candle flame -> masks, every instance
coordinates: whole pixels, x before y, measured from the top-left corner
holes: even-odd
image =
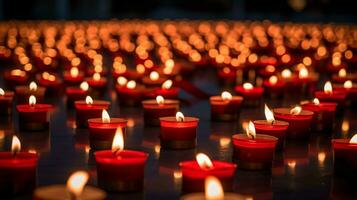
[[[256,137],[256,132],[254,124],[252,121],[249,121],[248,126],[246,128],[246,132],[247,136],[253,139],[257,138]]]
[[[79,73],[79,71],[77,67],[73,67],[70,69],[70,73],[71,77],[78,77]]]
[[[299,115],[301,113],[302,109],[300,106],[295,106],[294,108],[290,110],[290,114],[295,115]]]
[[[205,180],[205,199],[208,200],[223,200],[224,198],[224,193],[223,188],[218,178],[217,178],[213,176],[208,176]]]
[[[78,198],[81,194],[89,178],[89,174],[87,172],[83,171],[78,171],[76,172],[75,172],[68,178],[67,183],[67,188],[70,193],[76,197],[75,199],[79,199]]]
[[[245,90],[249,90],[253,89],[253,85],[250,83],[245,83],[244,82],[243,87]]]
[[[11,70],[10,74],[13,76],[17,76],[24,77],[26,74],[27,73],[19,69],[13,69],[15,70]]]
[[[228,91],[223,91],[221,94],[221,98],[225,101],[230,101],[232,98],[231,92],[230,94]]]
[[[110,117],[108,113],[104,108],[102,111],[102,122],[105,123],[110,123]]]
[[[277,76],[274,75],[269,78],[269,83],[273,85],[275,85],[276,84],[278,80]]]
[[[156,97],[156,102],[160,105],[164,104],[164,100],[165,101],[163,96],[160,95]]]
[[[47,72],[43,72],[42,74],[42,78],[49,81],[53,81],[52,82],[56,80],[56,77],[53,75]]]
[[[198,153],[196,156],[196,160],[201,169],[209,169],[213,168],[213,164],[211,160],[206,154],[202,153]]]
[[[269,108],[265,103],[265,110],[264,108],[266,120],[269,122],[267,123],[272,123],[270,124],[274,123],[275,120],[273,112],[269,109]]]
[[[320,103],[319,99],[318,98],[314,98],[313,101],[314,106],[315,105],[319,105]]]
[[[117,79],[117,83],[121,86],[122,86],[126,85],[128,81],[125,77],[119,76]]]
[[[281,73],[282,77],[285,78],[290,78],[292,74],[290,70],[288,69],[284,69]]]
[[[33,95],[32,94],[29,98],[29,105],[32,106],[36,105],[36,97]]]
[[[37,85],[33,80],[29,85],[29,89],[32,91],[36,91],[37,89]]]
[[[89,87],[89,84],[85,81],[80,84],[80,89],[84,91],[88,91]]]
[[[327,94],[332,94],[333,89],[332,91],[332,85],[330,81],[327,81],[324,86],[324,92]]]
[[[165,89],[170,89],[171,88],[173,84],[172,80],[167,80],[162,84],[162,88]]]
[[[149,76],[150,78],[150,80],[155,81],[159,79],[159,75],[158,72],[154,71],[152,71]]]
[[[165,61],[165,67],[169,68],[173,68],[175,63],[174,64],[174,60],[173,59],[169,59]]]
[[[93,100],[90,96],[86,96],[85,102],[87,103],[85,104],[91,104],[89,105],[93,104]]]
[[[134,89],[136,86],[136,82],[133,80],[132,80],[128,82],[126,86],[126,87],[130,89]]]
[[[92,78],[93,78],[94,81],[98,81],[102,78],[101,77],[100,73],[94,73]]]
[[[118,127],[116,130],[115,135],[113,139],[112,146],[112,151],[115,152],[119,152],[123,150],[124,148],[124,144],[123,131],[121,127]]]
[[[145,66],[141,64],[139,64],[136,66],[136,70],[139,74],[143,74],[145,71]]]
[[[347,75],[346,69],[343,68],[339,70],[338,75],[340,77],[346,77]]]
[[[270,72],[274,72],[276,70],[275,66],[271,65],[267,65],[265,68],[266,71]]]
[[[350,139],[349,143],[356,144],[357,144],[357,134],[356,134]]]
[[[300,69],[299,74],[299,78],[304,78],[308,77],[309,73],[307,69],[304,67]]]
[[[5,91],[1,88],[0,89],[0,96],[4,96],[5,95]]]
[[[348,81],[345,81],[343,86],[345,89],[349,89],[352,88],[353,84],[351,80],[346,80]]]
[[[12,138],[12,142],[11,147],[12,152],[15,154],[18,152],[20,152],[21,148],[21,144],[19,139],[18,137],[14,135]]]
[[[71,64],[73,67],[77,67],[80,63],[81,62],[80,58],[76,57],[71,60]]]
[[[183,122],[185,118],[184,117],[183,113],[181,112],[177,112],[176,115],[176,121],[181,122]]]

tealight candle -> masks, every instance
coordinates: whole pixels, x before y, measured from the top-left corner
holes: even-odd
[[[235,88],[235,92],[236,90],[237,94],[243,96],[244,100],[244,104],[251,105],[255,105],[259,104],[261,98],[264,91],[264,88],[260,87],[255,87],[250,83],[244,83],[243,86],[236,86]]]
[[[344,82],[343,85],[334,85],[333,88],[335,91],[340,92],[345,92],[346,94],[346,99],[352,101],[352,102],[356,102],[357,100],[357,85],[352,82],[351,80],[348,80]]]
[[[89,96],[87,96],[84,102],[83,100],[80,101],[75,101],[76,117],[76,121],[77,127],[84,128],[88,126],[88,119],[101,117],[102,111],[104,109],[108,109],[110,102],[106,101],[97,100],[93,101],[93,99]]]
[[[205,180],[204,182],[205,186],[205,193],[194,193],[185,195],[181,197],[181,200],[244,200],[249,198],[242,195],[241,195],[233,193],[225,193],[219,179],[213,176],[208,176]]]
[[[232,70],[231,68],[227,67],[223,67],[223,69],[218,71],[218,76],[220,79],[220,81],[224,84],[228,84],[226,85],[233,84],[236,82],[237,74],[236,70]]]
[[[97,168],[97,172],[98,186],[108,191],[122,192],[143,190],[144,172],[145,164],[149,154],[143,152],[130,150],[124,150],[124,141],[122,129],[118,128],[113,139],[112,150],[96,151],[94,154],[96,162]]]
[[[304,110],[299,106],[297,106],[292,109],[286,108],[278,108],[273,110],[275,118],[279,120],[281,120],[285,121],[289,123],[289,126],[287,132],[287,137],[290,138],[294,138],[298,139],[308,138],[310,135],[311,124],[314,112],[308,110]]]
[[[37,104],[36,101],[36,97],[32,95],[31,95],[28,100],[28,104],[17,105],[16,107],[19,114],[19,125],[20,129],[24,130],[33,131],[47,130],[49,127],[49,113],[53,108],[53,106],[48,104]]]
[[[318,75],[314,73],[308,71],[308,70],[304,65],[298,72],[298,76],[293,78],[293,85],[299,86],[297,87],[300,89],[301,89],[303,94],[305,94],[309,95],[315,90],[318,78]]]
[[[258,71],[259,75],[265,79],[266,78],[270,77],[274,75],[276,71],[276,67],[272,65],[267,65],[265,68]]]
[[[31,193],[36,186],[36,171],[38,158],[37,154],[33,153],[25,152],[21,152],[21,144],[19,139],[13,135],[11,148],[12,152],[0,152],[0,190],[1,194],[11,194],[9,195],[20,194]]]
[[[88,119],[89,133],[89,142],[91,149],[95,150],[99,150],[110,149],[113,138],[114,138],[115,132],[119,126],[125,133],[125,128],[127,124],[127,120],[120,118],[111,118],[106,110],[102,110],[102,118],[96,118]]]
[[[175,87],[173,87],[173,83],[172,80],[166,80],[161,86],[161,88],[157,88],[154,93],[156,96],[160,95],[164,97],[164,98],[171,99],[177,99],[178,97],[179,92],[179,88]]]
[[[50,92],[56,94],[58,93],[61,88],[62,82],[62,80],[55,75],[47,72],[43,72],[42,75],[38,75],[37,78],[39,85],[40,85],[46,88],[48,90],[45,92]]]
[[[33,81],[28,85],[30,86],[17,86],[15,89],[15,91],[17,99],[17,104],[23,104],[27,102],[29,97],[32,95],[36,96],[37,102],[42,103],[44,102],[44,98],[46,89],[45,87],[38,87],[36,83]]]
[[[124,105],[133,106],[140,104],[143,94],[143,89],[145,89],[141,86],[137,86],[136,82],[133,80],[131,80],[126,83],[126,86],[117,85],[116,88],[117,93],[119,98],[119,102]]]
[[[225,91],[221,93],[221,96],[214,96],[210,97],[211,111],[211,120],[222,121],[233,121],[238,119],[239,115],[240,108],[243,100],[243,97],[239,96],[232,96],[229,92]]]
[[[257,134],[270,135],[275,137],[278,138],[277,148],[275,149],[279,150],[283,149],[285,141],[286,133],[287,130],[289,126],[289,122],[279,120],[275,120],[273,112],[269,109],[269,108],[265,103],[265,114],[266,120],[257,120],[253,121],[255,128]]]
[[[84,79],[84,74],[80,72],[79,71],[78,67],[72,67],[69,73],[67,72],[65,72],[63,78],[64,76],[64,81],[66,85],[73,86],[79,85]]]
[[[77,171],[72,174],[68,179],[66,185],[59,185],[61,184],[55,185],[45,186],[38,188],[34,191],[34,200],[102,200],[106,199],[106,194],[103,190],[96,188],[92,186],[85,186],[89,178],[88,172],[83,171]]]
[[[159,118],[163,117],[174,116],[178,110],[179,108],[179,100],[165,99],[161,96],[157,96],[156,99],[146,100],[142,101],[142,103],[144,111],[144,122],[146,125],[159,126],[160,122]]]
[[[27,83],[28,77],[27,73],[24,71],[20,69],[12,69],[14,70],[6,71],[4,73],[4,79],[6,83],[10,88],[14,88],[16,86],[21,85],[25,85]]]
[[[204,191],[204,180],[209,176],[216,176],[223,184],[224,189],[228,191],[232,191],[233,182],[233,178],[237,165],[232,163],[220,161],[212,161],[207,155],[199,152],[196,156],[196,160],[190,161],[184,161],[179,164],[181,168],[182,172],[182,190],[185,192],[195,192]]]
[[[313,118],[312,121],[312,129],[316,131],[330,131],[333,129],[335,120],[335,113],[337,104],[336,103],[326,102],[320,102],[318,98],[314,98],[313,102],[309,102],[303,103],[301,105],[304,110],[309,110],[313,112],[314,112]]]
[[[269,78],[269,79],[264,81],[263,84],[264,88],[265,88],[264,90],[268,95],[281,96],[283,95],[285,91],[284,92],[285,86],[285,82],[281,80],[279,80],[277,76],[274,75]]]
[[[79,87],[68,87],[66,88],[67,102],[70,106],[73,106],[75,101],[78,101],[85,98],[88,94],[89,87],[88,83],[84,81],[84,82],[81,83]]]
[[[142,82],[145,86],[150,87],[160,87],[161,85],[166,79],[162,77],[160,77],[159,73],[155,71],[152,71],[149,75],[149,77],[144,77],[142,78]]]
[[[275,150],[278,140],[279,139],[273,136],[260,134],[256,134],[254,124],[250,121],[246,130],[246,134],[236,134],[232,136],[233,140],[233,146],[234,150],[233,154],[233,158],[237,163],[239,169],[260,170],[265,169],[271,169],[275,153]]]
[[[86,80],[91,88],[92,88],[98,91],[105,89],[105,88],[107,84],[107,79],[101,76],[100,73],[94,73],[92,77],[91,78],[87,78]]]
[[[0,111],[0,115],[10,115],[12,113],[13,101],[14,92],[10,91],[6,91],[1,88],[0,89],[0,107],[1,107]]]
[[[175,118],[174,116],[164,117],[159,118],[160,120],[161,130],[160,135],[161,147],[171,149],[187,149],[196,147],[196,142],[197,128],[199,119],[192,117],[185,117],[181,112],[177,112]]]
[[[355,172],[357,169],[357,161],[356,157],[357,151],[357,134],[356,134],[350,139],[334,139],[332,140],[332,144],[334,155],[334,170],[338,172],[344,172],[350,175],[350,172]]]
[[[320,101],[325,102],[333,102],[337,103],[337,110],[342,110],[345,105],[346,94],[345,92],[337,91],[333,91],[332,87],[331,82],[327,81],[324,86],[324,91],[316,91],[315,94],[315,98],[318,98]]]

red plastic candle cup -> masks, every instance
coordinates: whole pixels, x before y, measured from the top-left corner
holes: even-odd
[[[280,97],[284,94],[285,90],[285,82],[280,80],[278,80],[277,76],[271,76],[269,79],[264,81],[263,84],[265,93],[273,97]]]
[[[76,117],[76,121],[77,127],[84,128],[88,127],[88,119],[95,118],[100,118],[102,114],[102,110],[104,109],[108,109],[110,102],[106,101],[96,100],[93,101],[88,95],[85,101],[75,101]]]
[[[99,91],[105,89],[107,85],[107,79],[103,77],[98,73],[94,73],[92,77],[91,78],[87,78],[86,80],[91,88],[92,88]]]
[[[336,74],[332,76],[332,80],[334,83],[338,83],[342,84],[346,81],[350,80],[355,81],[357,81],[357,79],[356,74],[347,74],[347,73],[346,69],[340,69],[338,73],[339,74]]]
[[[332,90],[332,86],[330,82],[326,82],[324,87],[324,91],[316,91],[315,94],[315,98],[319,99],[322,102],[333,102],[337,103],[337,110],[341,110],[345,107],[346,92],[338,91],[334,91]]]
[[[278,108],[273,110],[275,118],[279,120],[285,121],[289,123],[289,126],[287,132],[287,138],[296,139],[305,139],[309,137],[310,136],[310,132],[313,115],[314,114],[313,112],[308,110],[304,110],[303,111],[301,107],[296,107],[292,109],[286,108]]]
[[[65,72],[63,76],[65,84],[69,86],[76,86],[80,84],[80,83],[84,81],[84,74],[78,71],[80,70],[76,67],[72,67],[69,72]]]
[[[333,139],[332,142],[333,151],[334,159],[334,170],[339,173],[343,172],[347,174],[351,175],[350,172],[355,172],[357,169],[357,161],[356,157],[357,151],[357,136],[355,135],[350,139]]]
[[[175,117],[161,117],[160,120],[161,131],[160,134],[161,147],[168,149],[188,149],[196,147],[197,135],[197,128],[199,119],[192,117],[185,117],[181,112],[177,112]]]
[[[160,95],[167,99],[177,99],[178,97],[179,92],[179,88],[175,87],[172,87],[173,82],[171,80],[167,80],[162,84],[161,88],[157,88],[154,93],[156,97],[157,96]]]
[[[10,91],[4,91],[1,87],[0,90],[0,107],[1,107],[0,111],[0,115],[3,116],[10,115],[12,112],[13,100],[14,92]]]
[[[33,131],[37,131],[46,130],[49,128],[50,115],[49,115],[51,110],[53,109],[53,106],[48,104],[37,104],[36,101],[36,97],[34,96],[30,96],[29,99],[29,103],[27,104],[18,105],[16,106],[19,116],[19,126],[21,130]]]
[[[165,99],[161,96],[157,96],[156,99],[146,100],[142,101],[142,103],[144,111],[144,123],[147,125],[156,126],[160,126],[160,122],[159,118],[163,117],[174,116],[179,109],[179,100]]]
[[[148,157],[148,154],[140,151],[124,150],[124,143],[123,136],[118,130],[113,140],[112,150],[96,151],[94,154],[97,168],[97,172],[98,186],[108,191],[119,192],[139,191],[143,189],[144,173],[145,164]]]
[[[243,96],[244,100],[244,104],[252,106],[259,105],[260,103],[261,98],[264,91],[264,88],[260,87],[253,87],[253,85],[249,83],[244,83],[243,86],[236,86],[235,89],[238,95]]]
[[[204,180],[209,176],[214,176],[218,178],[222,184],[225,191],[231,191],[233,184],[233,178],[237,165],[232,163],[220,161],[211,161],[207,155],[200,153],[196,155],[196,160],[180,162],[180,166],[182,171],[182,190],[185,192],[197,192],[204,191]]]
[[[165,82],[166,78],[160,77],[158,72],[154,71],[152,71],[149,76],[148,78],[147,76],[142,78],[142,83],[146,86],[150,88],[157,87],[159,87]]]
[[[34,153],[20,152],[20,143],[17,137],[13,136],[12,152],[0,152],[0,190],[1,194],[8,194],[12,195],[32,193],[36,186],[37,181],[36,174],[38,156]]]
[[[228,92],[224,91],[226,92],[222,92],[221,96],[214,96],[210,97],[211,111],[211,120],[218,121],[233,121],[238,119],[239,115],[240,108],[243,100],[243,97],[239,96],[233,96]]]
[[[351,80],[348,80],[344,82],[343,85],[339,84],[340,85],[334,85],[333,87],[334,91],[341,92],[342,92],[346,93],[346,99],[352,101],[352,102],[356,102],[357,100],[357,85],[352,82]]]
[[[38,87],[36,83],[34,82],[32,82],[28,85],[30,86],[17,86],[15,89],[15,91],[17,99],[17,104],[24,104],[28,103],[28,100],[31,95],[33,95],[35,96],[38,103],[43,103],[46,90],[46,88],[44,87]]]
[[[14,70],[6,71],[4,73],[4,79],[6,83],[10,88],[14,88],[16,86],[20,85],[24,85],[26,84],[28,80],[28,76],[26,72],[22,70],[18,69],[12,69]]]
[[[326,102],[321,102],[316,98],[312,101],[314,102],[310,102],[302,103],[301,105],[304,110],[309,110],[313,112],[314,112],[313,118],[312,121],[312,129],[316,131],[330,131],[333,129],[335,120],[335,113],[337,104],[336,103]]]
[[[253,138],[245,134],[236,134],[232,136],[233,140],[233,158],[237,163],[239,169],[258,170],[271,169],[275,153],[275,149],[278,142],[278,138],[268,135],[256,134]],[[251,121],[249,126],[255,126]]]
[[[70,106],[73,106],[75,101],[78,101],[85,98],[88,94],[88,90],[89,89],[85,90],[79,87],[68,87],[70,88],[66,88],[67,102]]]
[[[119,126],[123,132],[125,132],[125,128],[127,124],[127,120],[120,118],[110,118],[106,110],[102,110],[102,118],[93,118],[88,120],[89,132],[89,142],[91,149],[96,150],[102,150],[111,149],[112,142],[116,131]]]
[[[62,83],[63,83],[61,79],[57,77],[56,76],[56,75],[48,73],[49,72],[43,72],[42,75],[38,75],[37,78],[37,82],[38,80],[39,85],[45,87],[47,91],[45,92],[51,92],[49,93],[57,94],[61,88]]]
[[[138,86],[137,86],[135,81],[132,80],[127,82],[126,86],[122,86],[118,85],[116,86],[116,90],[118,95],[120,104],[126,105],[129,106],[135,106],[140,104],[142,100],[144,87]]]

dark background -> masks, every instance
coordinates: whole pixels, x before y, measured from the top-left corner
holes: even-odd
[[[357,22],[357,9],[355,1],[351,0],[270,0],[266,1],[262,0],[0,0],[0,20],[23,19],[105,19],[118,18],[161,19],[180,19],[184,18],[191,19],[239,19],[258,20],[269,19],[273,21],[325,22],[343,22],[352,23]]]

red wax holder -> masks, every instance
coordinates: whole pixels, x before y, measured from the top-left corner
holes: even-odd
[[[74,86],[78,85],[82,82],[84,81],[84,74],[79,72],[77,76],[72,76],[71,73],[67,72],[65,72],[63,76],[65,84],[69,86]]]
[[[269,122],[266,120],[257,120],[253,122],[255,126],[255,129],[257,134],[274,136],[274,137],[278,138],[278,141],[276,149],[278,150],[282,150],[284,148],[286,133],[289,126],[289,123],[285,121],[275,120],[273,122]]]
[[[166,99],[177,99],[178,97],[179,92],[179,88],[175,87],[172,87],[168,89],[163,88],[159,88],[155,89],[154,94],[155,95],[151,97],[153,98],[159,95],[163,96]]]
[[[274,96],[282,96],[285,92],[285,85],[286,85],[284,81],[279,80],[275,83],[271,83],[269,80],[265,80],[263,83],[264,88],[264,92],[269,95]]]
[[[232,96],[232,99],[228,100],[224,100],[221,96],[212,96],[211,98],[210,96],[211,112],[211,120],[218,121],[233,121],[238,119],[239,115],[240,108],[243,100],[243,97],[239,96]]]
[[[10,88],[14,88],[16,86],[20,85],[24,85],[26,84],[28,80],[28,76],[25,71],[19,70],[20,71],[25,74],[23,76],[21,75],[13,75],[11,72],[14,70],[4,71],[4,79],[6,83]]]
[[[304,110],[309,110],[313,112],[314,112],[313,118],[312,121],[312,129],[316,131],[330,131],[333,129],[335,120],[335,114],[337,103],[321,102],[318,104],[314,104],[313,102],[309,102],[301,104],[301,105]]]
[[[256,106],[254,105],[259,105],[262,95],[264,91],[264,88],[260,87],[254,87],[251,89],[246,89],[242,86],[236,86],[235,89],[238,95],[243,96],[244,100],[244,104],[247,105]]]
[[[224,191],[231,191],[233,184],[233,178],[237,165],[232,163],[220,161],[212,161],[213,167],[211,168],[201,168],[197,162],[198,161],[184,161],[179,164],[181,168],[182,172],[182,190],[185,192],[199,192],[204,191],[204,181],[206,177],[210,176],[214,176],[218,178],[222,184]]]
[[[97,167],[97,172],[98,186],[108,191],[122,192],[135,191],[139,191],[143,189],[144,173],[145,164],[149,154],[143,152],[137,151],[127,150],[123,150],[115,154],[110,149],[105,151],[98,151],[94,153],[95,158]]]
[[[30,86],[17,86],[15,89],[16,96],[17,100],[17,104],[24,104],[28,103],[28,100],[31,95],[33,95],[36,97],[36,101],[39,103],[43,103],[46,90],[46,88],[44,87],[37,87],[37,89],[36,90],[32,90],[28,87]]]
[[[0,115],[4,116],[5,115],[10,115],[12,112],[13,102],[14,92],[10,91],[2,91],[5,92],[1,95],[0,93]],[[1,87],[0,90],[2,90]]]
[[[37,181],[36,176],[36,172],[38,156],[34,153],[22,152],[17,152],[15,157],[12,152],[0,152],[0,194],[10,194],[12,195],[17,194],[21,194],[32,193],[36,186]]]
[[[125,128],[127,125],[127,120],[120,118],[110,118],[110,122],[103,122],[102,118],[91,118],[93,119],[88,119],[89,135],[89,142],[91,149],[96,150],[102,150],[111,149],[112,142],[115,134],[118,127],[122,128],[124,134],[125,132]]]
[[[199,120],[198,118],[190,117],[184,117],[184,120],[180,121],[177,120],[176,117],[161,117],[160,120],[161,130],[160,135],[161,147],[169,149],[188,149],[196,147],[197,128]]]
[[[32,105],[26,104],[21,104],[23,105],[18,105],[16,106],[19,116],[19,126],[21,130],[34,131],[48,130],[49,126],[50,117],[49,113],[53,108],[53,106],[48,104],[36,104]]]
[[[160,87],[162,83],[166,80],[166,78],[160,77],[156,80],[149,79],[151,78],[149,77],[144,77],[142,78],[142,82],[146,87],[153,88]]]
[[[357,153],[357,144],[355,143],[350,143],[350,139],[333,139],[332,142],[333,151],[334,155],[334,168],[335,172],[342,173],[340,172],[348,174],[346,175],[351,175],[352,171],[352,175],[357,169],[357,161],[356,157]]]
[[[98,80],[94,80],[93,78],[87,78],[86,81],[88,82],[89,86],[95,90],[99,91],[105,89],[107,85],[107,79],[102,77]]]
[[[357,100],[357,86],[356,84],[352,84],[351,87],[344,87],[343,83],[342,85],[335,85],[334,84],[333,89],[338,92],[342,92],[346,93],[346,99],[351,101],[356,102]]]
[[[251,138],[244,134],[237,134],[232,136],[233,140],[233,159],[237,162],[239,170],[240,169],[257,170],[270,169],[272,168],[272,164],[274,157],[275,153],[275,149],[278,142],[278,138],[271,136],[267,135],[257,134],[255,139],[251,139]]]
[[[306,110],[302,110],[299,114],[295,115],[290,113],[290,109],[288,108],[278,108],[273,110],[275,118],[279,120],[285,121],[289,123],[289,126],[287,132],[287,136],[288,138],[299,139],[304,139],[309,137],[310,136],[310,132],[313,115],[314,114],[312,111]]]
[[[102,115],[102,110],[104,109],[108,109],[110,102],[106,101],[96,100],[94,100],[92,104],[87,104],[86,101],[82,101],[75,101],[76,117],[76,121],[77,127],[84,128],[86,128],[88,125],[88,119],[101,117]]]
[[[44,79],[43,76],[39,75],[37,77],[37,80],[40,86],[42,86],[46,88],[46,92],[51,92],[49,93],[57,94],[61,88],[63,82],[62,79],[59,78],[54,75],[51,75],[55,77],[55,79],[53,80],[48,79]]]
[[[125,86],[121,86],[117,85],[116,88],[116,89],[119,99],[120,104],[121,104],[129,106],[135,106],[140,104],[142,100],[144,88],[140,86],[136,86],[135,88],[129,88]]]
[[[89,91],[88,90],[84,90],[79,87],[68,87],[67,89],[66,87],[67,103],[72,106],[73,106],[75,101],[78,101],[85,98],[89,93]]]
[[[142,101],[142,103],[144,111],[144,121],[145,125],[160,126],[160,122],[159,118],[163,117],[174,116],[179,109],[179,102],[178,100],[166,99],[161,103],[160,104],[154,99],[150,99],[152,100],[146,100]]]
[[[327,93],[329,92],[320,91],[316,91],[315,94],[315,98],[317,98],[322,102],[333,102],[337,103],[337,110],[342,110],[344,107],[345,106],[346,92],[338,91],[334,91]]]

